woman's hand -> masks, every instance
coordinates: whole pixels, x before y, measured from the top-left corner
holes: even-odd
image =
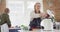
[[[41,17],[44,18],[46,18],[47,17],[47,13],[41,13]]]

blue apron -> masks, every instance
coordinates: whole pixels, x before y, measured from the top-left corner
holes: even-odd
[[[30,22],[29,26],[32,27],[40,27],[41,25],[40,26],[41,20],[40,16],[39,18],[35,18]]]

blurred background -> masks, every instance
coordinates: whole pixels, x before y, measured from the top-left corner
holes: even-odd
[[[33,11],[34,7],[34,5],[36,2],[40,2],[41,4],[41,10],[43,13],[43,0],[2,0],[2,1],[0,5],[1,8],[0,11],[3,11],[5,8],[9,8],[10,9],[10,13],[9,13],[12,26],[20,25],[18,26],[23,25],[24,25],[28,26],[30,22],[30,12]],[[0,12],[2,13],[4,12]]]
[[[10,9],[10,13],[9,14],[12,26],[18,26],[16,25],[21,26],[22,25],[29,26],[30,20],[30,12],[33,11],[34,7],[34,5],[36,2],[40,2],[41,4],[41,12],[45,12],[49,7],[50,5],[54,5],[51,7],[54,9],[51,9],[55,12],[54,16],[55,14],[55,18],[56,22],[60,22],[60,0],[0,0],[0,14],[2,14],[3,13],[5,8],[9,8]]]

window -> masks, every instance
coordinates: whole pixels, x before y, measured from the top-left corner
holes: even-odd
[[[19,25],[20,26],[20,25],[27,25],[28,26],[30,22],[30,12],[33,11],[34,8],[34,5],[36,2],[39,2],[37,0],[6,0],[7,2],[6,2],[6,7],[10,9],[10,12],[9,15],[10,15],[10,20],[11,20],[12,26],[16,26],[16,25]],[[42,1],[41,1],[41,4],[42,4]],[[44,10],[42,9],[42,11]],[[40,0],[39,1],[40,1]],[[43,6],[43,5],[42,6]]]

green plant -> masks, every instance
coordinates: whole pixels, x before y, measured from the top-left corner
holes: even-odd
[[[24,25],[21,25],[22,29],[24,30],[28,30],[28,27]]]

